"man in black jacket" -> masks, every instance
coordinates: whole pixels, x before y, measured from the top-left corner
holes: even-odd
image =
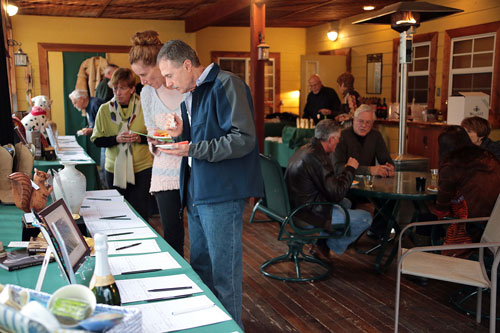
[[[350,208],[350,202],[345,197],[353,181],[355,171],[359,164],[357,160],[351,157],[348,160],[343,171],[336,176],[332,161],[329,154],[334,152],[341,135],[340,126],[333,120],[327,119],[319,122],[315,129],[315,136],[310,143],[303,146],[290,158],[285,176],[292,208],[296,207],[307,202],[324,201],[342,204],[345,208]],[[351,225],[351,235],[346,237],[323,240],[318,241],[314,254],[318,255],[324,260],[328,260],[330,248],[337,254],[342,254],[350,243],[354,241],[371,225],[372,219],[370,214],[365,211],[348,209]],[[332,225],[344,223],[345,217],[342,209],[329,206],[315,205],[301,211],[297,216],[299,221],[321,227],[328,231],[332,232]]]
[[[333,119],[341,113],[341,104],[338,96],[334,89],[323,86],[319,75],[315,74],[309,78],[309,83],[311,90],[307,97],[307,101],[304,110],[303,117],[313,119],[316,124],[322,119],[327,119],[325,118]]]

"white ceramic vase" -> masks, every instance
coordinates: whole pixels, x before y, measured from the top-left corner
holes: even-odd
[[[60,162],[64,165],[64,169],[58,172],[56,178],[53,182],[54,193],[56,200],[63,198],[65,201],[72,214],[79,214],[80,208],[86,192],[86,176],[75,168],[76,163],[66,162]]]

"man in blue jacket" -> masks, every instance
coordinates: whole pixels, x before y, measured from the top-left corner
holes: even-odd
[[[190,144],[180,143],[173,144],[173,149],[161,150],[166,153],[183,156],[180,180],[182,202],[187,206],[190,240],[190,262],[193,268],[214,293],[241,327],[242,269],[242,220],[245,197],[263,197],[263,182],[259,162],[252,99],[248,86],[237,75],[221,70],[218,65],[213,63],[206,67],[202,66],[195,51],[183,41],[171,40],[164,45],[159,53],[157,62],[168,87],[186,94],[186,99],[181,105],[182,119],[172,113],[167,123],[169,133],[178,140],[185,140]]]

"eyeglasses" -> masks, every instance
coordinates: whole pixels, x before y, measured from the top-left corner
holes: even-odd
[[[371,125],[375,122],[372,120],[367,120],[357,119],[356,117],[355,121],[362,125]]]

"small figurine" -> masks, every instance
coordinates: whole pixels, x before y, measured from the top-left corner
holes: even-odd
[[[21,121],[27,131],[33,131],[37,130],[41,132],[46,139],[47,137],[46,131],[47,113],[50,109],[52,102],[49,98],[43,95],[39,95],[32,98],[33,106],[29,114],[24,117]]]
[[[31,212],[31,209],[34,209],[36,213],[45,208],[49,195],[53,189],[52,185],[45,184],[49,176],[46,172],[40,171],[35,168],[35,173],[33,177],[33,183],[27,175],[21,172],[17,172],[10,174],[8,178],[10,179],[12,186],[12,192],[15,204],[20,209],[27,213]]]

